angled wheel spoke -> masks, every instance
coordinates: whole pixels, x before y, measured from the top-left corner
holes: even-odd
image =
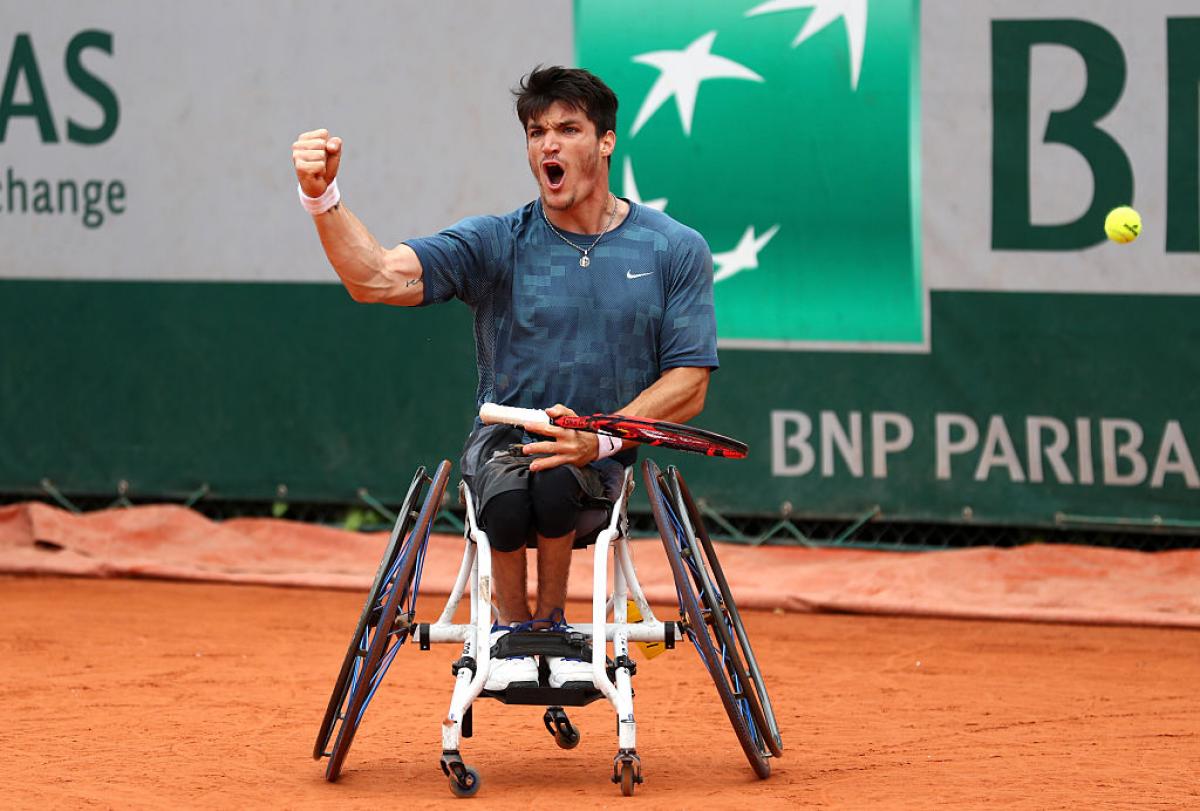
[[[720,599],[714,605],[725,621],[717,632],[721,634],[727,660],[734,668],[740,683],[745,686],[748,707],[761,738],[774,756],[781,756],[783,747],[782,740],[763,678],[728,583],[700,513],[679,470],[670,468],[667,475],[673,503],[679,511],[682,524],[690,530],[688,536],[695,549],[699,550],[706,565],[702,574],[711,597]]]
[[[314,758],[329,757],[325,776],[331,781],[336,780],[365,711],[401,647],[407,639],[415,613],[417,589],[429,535],[449,477],[450,463],[443,461],[431,479],[422,467],[417,470],[391,535],[337,680],[314,747]]]
[[[642,469],[648,495],[673,574],[684,628],[710,674],[740,745],[755,773],[762,779],[770,775],[769,758],[773,753],[763,742],[754,711],[758,702],[745,688],[744,668],[731,641],[730,618],[725,609],[729,596],[718,599],[713,577],[708,573],[704,549],[697,545],[690,518],[677,494],[672,491],[662,473],[652,461],[646,459]]]

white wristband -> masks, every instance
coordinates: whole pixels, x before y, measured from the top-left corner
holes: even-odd
[[[314,216],[324,213],[338,205],[340,201],[340,192],[335,178],[327,187],[324,193],[318,197],[310,197],[305,194],[302,187],[298,186],[298,192],[301,204],[310,214]]]
[[[612,456],[621,450],[623,446],[623,442],[621,438],[603,434],[597,434],[598,442],[598,451],[597,461]]]

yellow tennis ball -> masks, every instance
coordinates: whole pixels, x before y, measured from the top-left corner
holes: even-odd
[[[1104,228],[1109,239],[1115,242],[1123,244],[1134,241],[1139,235],[1141,230],[1141,218],[1137,211],[1127,206],[1121,206],[1110,211],[1105,220]]]

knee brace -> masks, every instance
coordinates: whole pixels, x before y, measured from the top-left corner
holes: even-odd
[[[575,529],[582,504],[583,490],[574,473],[564,466],[532,473],[529,493],[532,506],[533,526],[539,536],[550,538],[562,537]]]
[[[490,499],[479,516],[480,525],[488,535],[489,545],[498,552],[513,552],[525,547],[531,538],[533,527],[529,494],[525,491],[515,490],[497,494]]]

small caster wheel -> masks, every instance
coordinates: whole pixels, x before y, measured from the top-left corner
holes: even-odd
[[[455,769],[448,782],[450,790],[456,797],[463,798],[473,797],[478,791],[480,786],[480,779],[478,773],[472,768],[463,766],[461,770]]]
[[[621,749],[614,758],[612,778],[612,782],[619,784],[623,796],[632,796],[637,784],[643,783],[640,758],[634,749]]]
[[[578,746],[581,738],[580,733],[572,727],[567,730],[560,730],[555,736],[556,743],[560,748],[569,750]]]
[[[633,796],[635,787],[635,774],[633,764],[627,762],[621,765],[620,776],[620,788],[623,796]]]
[[[578,746],[581,737],[578,729],[573,726],[562,707],[549,707],[543,717],[544,724],[548,732],[554,736],[557,745],[561,748],[570,750]]]

